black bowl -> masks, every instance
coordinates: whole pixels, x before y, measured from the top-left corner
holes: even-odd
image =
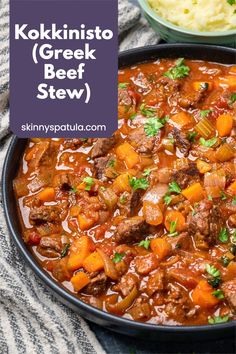
[[[27,139],[20,139],[13,137],[7,153],[3,169],[2,182],[3,203],[8,227],[15,243],[25,259],[34,271],[62,302],[87,319],[117,332],[141,338],[157,340],[202,340],[217,339],[235,335],[235,321],[223,324],[198,326],[164,326],[142,323],[133,321],[116,316],[97,309],[83,302],[62,287],[50,277],[48,273],[43,270],[24,243],[21,235],[20,224],[15,216],[17,208],[12,185],[12,181],[16,175],[23,152],[27,143]],[[236,50],[227,48],[198,45],[175,44],[173,45],[161,45],[136,49],[121,53],[119,57],[119,64],[120,68],[142,62],[160,58],[174,58],[183,57],[191,59],[198,59],[228,64],[236,64]]]

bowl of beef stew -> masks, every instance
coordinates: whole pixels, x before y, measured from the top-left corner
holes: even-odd
[[[88,139],[23,139],[13,138],[4,164],[2,184],[4,208],[9,229],[19,249],[34,270],[62,301],[88,319],[118,332],[139,336],[166,339],[170,334],[178,339],[185,338],[188,332],[191,338],[198,336],[207,338],[232,334],[235,327],[236,259],[236,174],[235,170],[236,66],[236,52],[230,49],[193,45],[160,45],[121,53],[119,59],[118,108],[119,128],[110,138]]]

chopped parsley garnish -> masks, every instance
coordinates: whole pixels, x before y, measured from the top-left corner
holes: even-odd
[[[120,197],[119,200],[121,204],[125,204],[127,201],[127,197],[128,196],[124,195]]]
[[[134,113],[132,114],[131,114],[129,118],[131,121],[134,120],[137,115],[138,114]]]
[[[146,106],[144,103],[142,105],[141,103],[140,110],[141,112],[144,116],[149,117],[154,117],[156,114],[156,110],[155,108],[147,107]]]
[[[89,177],[86,177],[82,180],[84,181],[82,182],[86,184],[85,189],[86,191],[90,191],[92,186],[93,184],[94,186],[94,178],[87,176]]]
[[[236,93],[233,93],[230,97],[230,102],[231,104],[235,102],[236,102]]]
[[[211,147],[215,145],[217,141],[217,138],[215,137],[208,140],[205,140],[202,136],[199,140],[200,144],[207,147]]]
[[[179,194],[181,193],[181,189],[177,182],[175,181],[173,181],[169,183],[168,191],[171,193],[171,192]]]
[[[208,279],[208,283],[214,288],[217,288],[219,285],[221,281],[221,274],[219,270],[215,267],[213,265],[207,264],[206,263],[205,268],[207,272],[211,277],[212,278]]]
[[[232,205],[236,205],[236,196],[234,196],[232,200]]]
[[[170,68],[168,71],[163,74],[163,76],[165,76],[169,78],[174,80],[176,79],[183,78],[189,75],[190,69],[189,67],[184,64],[184,58],[180,58],[176,61],[175,65],[176,63],[175,67]]]
[[[206,110],[201,110],[200,112],[200,116],[203,118],[205,118],[208,114],[212,112],[212,110],[210,109]]]
[[[169,205],[171,203],[172,199],[171,195],[167,194],[162,198],[164,199],[164,203],[167,205]]]
[[[150,245],[150,240],[142,240],[138,245],[138,246],[143,247],[148,250]]]
[[[174,234],[176,231],[177,221],[171,221],[170,226],[170,234]]]
[[[220,193],[220,196],[221,200],[227,200],[228,197],[227,196],[222,190]]]
[[[129,179],[129,183],[131,187],[135,190],[140,189],[146,190],[149,186],[149,182],[146,180],[148,179],[142,178],[133,177]]]
[[[213,198],[210,194],[208,197],[208,200],[212,201],[213,199]]]
[[[232,5],[236,4],[236,0],[227,0],[227,3],[232,6]]]
[[[111,159],[111,161],[110,159],[107,165],[109,167],[114,167],[115,165],[116,160],[115,159]]]
[[[228,232],[226,228],[221,228],[219,235],[219,239],[222,243],[226,243],[228,240],[229,236]]]
[[[209,84],[210,83],[204,82],[200,84],[200,88],[203,90],[207,90],[209,88]]]
[[[128,83],[119,83],[118,86],[119,88],[123,89],[128,88],[126,87],[130,84]]]
[[[149,118],[145,124],[144,126],[144,130],[147,136],[154,137],[164,125],[159,118]]]
[[[221,277],[220,276],[220,272],[215,266],[208,264],[207,265],[206,263],[205,268],[208,274],[215,278]]]
[[[227,267],[230,262],[230,259],[226,256],[221,256],[219,260],[219,264],[220,263],[225,267]]]
[[[77,193],[77,188],[76,187],[72,187],[70,190],[71,193]]]
[[[197,132],[188,132],[187,135],[187,139],[191,142],[195,142],[195,137],[198,135]]]
[[[211,324],[218,324],[228,322],[229,318],[229,316],[222,316],[224,317],[218,316],[213,316],[215,317],[211,317],[208,319],[208,323]]]
[[[118,253],[116,251],[112,260],[114,263],[118,263],[125,257],[125,253]]]
[[[224,298],[224,294],[222,290],[218,289],[212,292],[213,297],[214,296],[218,299],[223,299]]]
[[[152,170],[148,168],[144,170],[143,175],[144,176],[146,177],[150,175],[151,171]]]
[[[67,243],[64,247],[61,252],[61,258],[65,257],[66,256],[71,245],[70,243]]]
[[[234,229],[233,232],[233,241],[236,242],[236,229]]]

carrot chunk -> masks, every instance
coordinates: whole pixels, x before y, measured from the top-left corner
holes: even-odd
[[[89,284],[90,280],[90,279],[86,273],[82,272],[78,272],[71,278],[71,282],[73,286],[75,291],[79,291],[87,285]]]
[[[131,191],[131,187],[129,183],[129,179],[130,175],[127,173],[123,173],[117,177],[113,183],[112,187],[115,193],[118,193],[116,194],[126,191],[128,192]]]
[[[46,188],[37,195],[37,198],[42,201],[45,202],[49,202],[54,200],[55,198],[55,192],[54,188],[50,187],[48,187]]]
[[[234,183],[231,183],[227,190],[229,194],[234,195],[236,195],[236,181],[232,182]]]
[[[185,217],[179,212],[174,210],[172,211],[167,211],[165,217],[165,226],[168,231],[170,231],[172,222],[173,223],[177,223],[175,225],[175,231],[183,231],[185,228]]]
[[[139,164],[140,159],[139,155],[136,153],[134,149],[129,143],[126,142],[117,147],[116,151],[117,155],[120,160],[124,160],[128,168],[133,168],[138,162]]]
[[[90,253],[90,240],[88,236],[83,236],[74,241],[70,249],[70,253],[67,265],[68,269],[73,271],[82,267],[83,262],[85,259]]]
[[[104,263],[102,259],[102,258],[99,253],[95,251],[96,252],[91,253],[88,257],[86,257],[83,263],[83,267],[86,271],[90,273],[93,272],[99,271],[103,269],[104,267]]]
[[[191,203],[199,202],[200,200],[204,199],[205,195],[204,189],[202,187],[200,183],[194,183],[189,187],[183,190],[182,193],[186,199],[188,199],[190,202]]]
[[[175,123],[175,125],[176,125],[180,128],[187,126],[188,126],[192,125],[194,121],[191,115],[185,112],[181,112],[176,114],[171,117],[171,121]]]
[[[144,201],[143,204],[143,211],[144,217],[147,223],[151,225],[155,225],[156,226],[162,223],[163,219],[163,214],[158,204],[156,204],[150,201]]]
[[[233,116],[229,114],[222,114],[217,118],[216,123],[216,127],[220,137],[224,137],[225,136],[230,135],[233,125]]]
[[[193,82],[193,86],[194,90],[199,91],[205,90],[208,91],[212,90],[213,86],[212,82],[204,81],[195,81],[197,82]]]
[[[86,215],[79,214],[78,216],[78,220],[79,226],[82,231],[87,230],[93,226],[95,222],[95,220],[93,219],[91,219],[85,216]]]
[[[210,286],[206,280],[200,280],[196,288],[193,290],[192,295],[192,299],[194,304],[200,306],[200,307],[205,309],[213,307],[218,304],[219,300],[211,293],[214,291],[213,287]]]
[[[172,250],[171,246],[168,242],[168,241],[163,238],[155,238],[157,239],[152,239],[150,245],[151,250],[159,257],[157,258],[161,260],[163,259],[170,254]]]

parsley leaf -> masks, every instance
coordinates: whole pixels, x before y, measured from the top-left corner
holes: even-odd
[[[72,187],[70,190],[71,193],[77,193],[77,188],[76,187]]]
[[[219,239],[222,243],[226,243],[227,242],[229,237],[228,232],[226,228],[221,228],[219,235]]]
[[[220,195],[221,200],[227,200],[227,195],[222,191],[221,190]]]
[[[164,127],[164,124],[159,120],[161,119],[155,118],[149,118],[147,122],[146,122],[144,126],[144,130],[146,134],[146,135],[151,137],[155,136],[162,127]]]
[[[205,118],[208,114],[212,112],[212,110],[210,109],[206,110],[201,110],[200,112],[200,116],[203,118]]]
[[[169,236],[174,237],[178,235],[178,232],[176,231],[177,221],[171,221],[170,226],[170,231]]]
[[[110,159],[108,162],[107,166],[110,167],[114,167],[115,165],[116,160],[114,159]]]
[[[175,65],[176,63],[175,67],[170,68],[168,71],[163,74],[163,76],[165,76],[169,78],[174,80],[176,79],[183,78],[189,75],[190,69],[189,67],[184,64],[184,58],[180,58],[176,61]]]
[[[141,112],[144,116],[149,117],[154,117],[156,114],[156,109],[154,108],[148,107],[148,109],[144,103],[142,105],[141,103],[140,110]]]
[[[129,179],[129,183],[131,187],[135,190],[140,189],[146,190],[149,186],[149,182],[146,180],[148,179],[142,178],[133,177]]]
[[[232,205],[236,205],[236,196],[234,196],[232,200]]]
[[[125,253],[118,253],[116,251],[112,260],[114,263],[118,263],[125,257]]]
[[[213,297],[214,296],[218,299],[223,299],[224,298],[224,294],[222,290],[218,289],[212,292]]]
[[[85,189],[86,191],[90,191],[91,190],[91,186],[94,185],[94,178],[87,176],[89,177],[85,177],[83,180],[83,184],[84,183],[86,184]]]
[[[221,277],[220,276],[220,272],[217,268],[212,265],[208,264],[207,265],[206,263],[205,268],[208,274],[215,278]]]
[[[236,93],[233,93],[230,97],[230,102],[231,104],[235,102],[236,102]]]
[[[61,252],[61,258],[65,257],[66,256],[71,245],[72,244],[69,243],[65,244],[65,245]]]
[[[219,260],[219,264],[220,263],[225,267],[227,267],[230,262],[230,259],[226,256],[221,256]]]
[[[208,319],[208,323],[211,324],[218,324],[228,322],[229,318],[229,316],[222,316],[224,317],[218,316],[213,316],[215,317],[211,317]]]
[[[227,3],[232,6],[232,5],[236,4],[236,0],[227,0]]]
[[[171,192],[179,194],[181,193],[181,189],[177,182],[175,181],[171,181],[173,182],[169,183],[168,191],[171,193]]]
[[[207,140],[205,140],[202,136],[199,140],[200,144],[207,147],[211,147],[215,145],[217,141],[217,138],[215,137],[211,139]]]
[[[128,83],[119,83],[118,86],[119,88],[123,89],[128,88],[126,87],[130,84]]]
[[[148,168],[144,170],[143,175],[144,176],[146,177],[150,175],[151,171],[152,170]]]
[[[132,114],[131,114],[129,118],[131,121],[134,120],[137,115],[138,114],[134,113]]]
[[[138,246],[143,247],[148,250],[150,245],[150,240],[142,240],[138,245]]]
[[[197,132],[188,132],[187,135],[187,139],[191,142],[195,142],[195,137],[198,135]]]
[[[213,199],[213,198],[210,194],[208,197],[208,200],[212,201]]]
[[[171,203],[172,199],[171,195],[167,194],[165,196],[164,194],[163,200],[164,198],[164,202],[167,206],[168,205]]]
[[[125,204],[126,203],[128,199],[127,195],[122,195],[119,199],[119,200],[121,204]]]

